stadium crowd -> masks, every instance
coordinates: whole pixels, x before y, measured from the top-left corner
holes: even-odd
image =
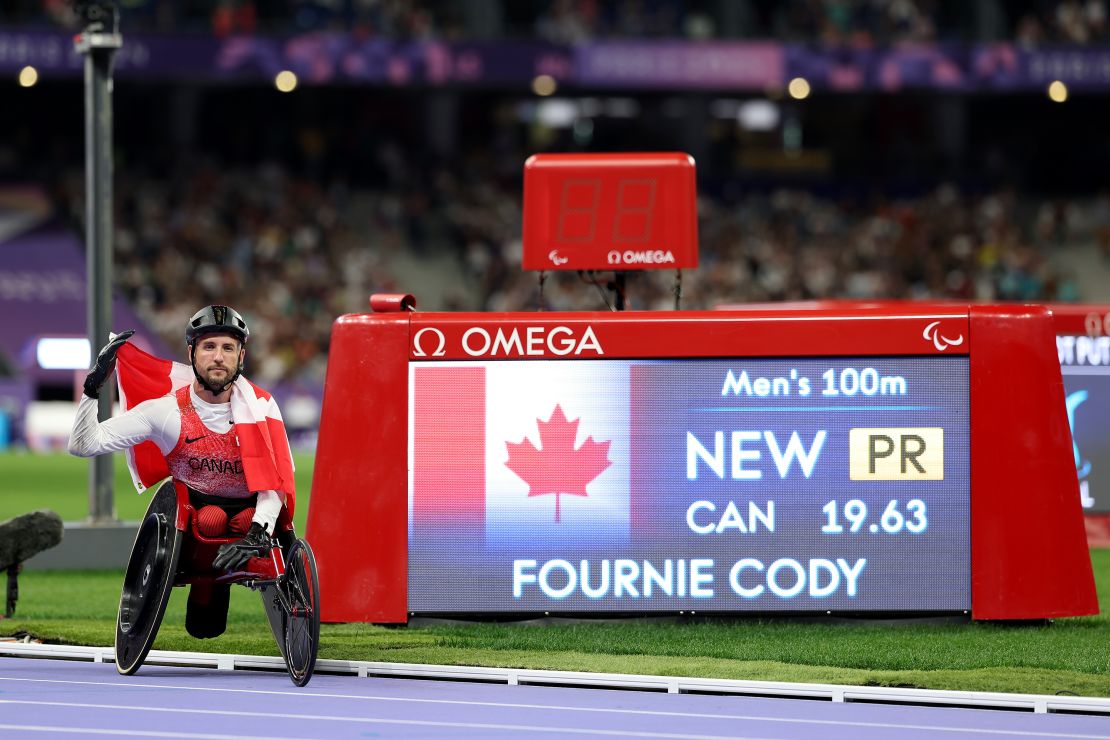
[[[1047,43],[1089,44],[1106,42],[1108,33],[1106,0],[985,0],[972,4],[950,0],[703,0],[694,3],[675,0],[500,0],[476,11],[452,0],[286,0],[277,3],[254,0],[214,0],[187,2],[172,0],[117,0],[125,20],[124,31],[189,32],[207,31],[215,35],[344,31],[367,37],[403,39],[454,39],[487,36],[536,36],[558,43],[578,43],[601,38],[763,38],[860,46],[916,42],[1012,39],[1024,45]],[[72,0],[13,0],[0,5],[0,22],[58,25],[75,29],[79,24]]]
[[[198,158],[199,164],[177,171],[170,180],[120,173],[117,186],[116,283],[171,345],[180,342],[180,317],[208,303],[232,300],[251,322],[256,364],[251,372],[265,383],[284,381],[322,382],[332,320],[340,314],[363,311],[370,293],[396,290],[418,294],[429,285],[446,287],[446,295],[424,297],[451,310],[603,310],[615,300],[605,283],[612,273],[598,274],[596,287],[575,273],[547,273],[540,293],[539,274],[521,270],[521,201],[519,185],[504,184],[491,172],[444,170],[421,184],[399,182],[383,189],[354,189],[338,178],[326,184],[274,164],[229,168]],[[700,195],[700,266],[681,275],[682,308],[699,309],[730,303],[831,298],[938,298],[1069,301],[1079,298],[1074,278],[1051,261],[1052,250],[1078,240],[1110,242],[1110,198],[1091,201],[1021,199],[1010,190],[971,195],[947,184],[921,196],[897,200],[832,199],[788,188],[733,197]],[[665,270],[628,275],[627,304],[632,309],[668,309],[674,306],[675,271]],[[420,284],[399,284],[392,262],[402,253],[446,257],[446,274],[423,273]],[[84,218],[82,175],[75,170],[58,191],[76,222]]]
[[[169,343],[179,344],[181,317],[211,302],[233,301],[252,323],[254,374],[264,384],[286,381],[322,382],[332,319],[364,308],[372,292],[400,290],[426,296],[422,304],[470,310],[601,309],[615,302],[607,277],[552,273],[544,278],[521,271],[521,163],[531,150],[573,150],[578,139],[525,144],[514,106],[502,104],[479,118],[482,154],[474,158],[461,140],[452,160],[436,161],[418,141],[438,109],[396,97],[345,107],[326,95],[305,99],[334,106],[331,116],[306,103],[280,109],[291,119],[271,127],[265,112],[252,109],[250,93],[230,96],[211,90],[208,140],[258,155],[227,162],[219,153],[179,153],[174,124],[165,138],[142,120],[120,116],[123,148],[153,161],[162,146],[175,150],[157,175],[124,164],[116,170],[116,282]],[[629,275],[626,300],[629,308],[671,309],[680,284],[683,308],[711,308],[720,304],[822,298],[952,298],[1067,301],[1079,299],[1076,278],[1050,258],[1059,247],[1096,238],[1110,255],[1110,198],[1075,200],[1034,195],[1027,190],[949,184],[918,187],[911,196],[843,194],[818,196],[809,188],[749,184],[730,168],[737,152],[711,147],[702,162],[718,165],[699,198],[701,266],[678,277],[672,270]],[[539,0],[501,4],[504,32],[569,43],[596,38],[724,35],[866,45],[958,37],[968,25],[964,4],[941,0],[747,0],[729,28],[720,17],[730,2],[657,0]],[[458,37],[467,25],[458,3],[441,0],[289,0],[277,4],[240,0],[180,3],[163,0],[120,0],[126,22],[138,30],[205,30],[214,34],[338,29],[393,38]],[[997,7],[1003,34],[1026,43],[1095,41],[1105,37],[1104,0],[1030,0]],[[85,214],[82,174],[70,129],[61,129],[44,152],[28,145],[55,116],[24,123],[8,141],[12,173],[67,171],[53,191],[79,231]],[[878,154],[855,168],[877,178],[895,148],[912,152],[907,169],[922,169],[923,181],[961,180],[932,165],[937,150],[924,135],[872,147]],[[0,22],[75,24],[71,4],[60,0],[16,0],[0,5]],[[443,268],[428,267],[417,283],[396,268],[400,257],[416,254]],[[597,146],[657,148],[650,132],[637,141],[618,129]],[[900,131],[904,120],[882,100],[875,130]],[[1028,165],[1025,139],[1009,143],[1001,160]],[[823,131],[828,140],[848,139],[831,123]],[[1023,186],[1044,184],[1028,177],[1013,180]]]

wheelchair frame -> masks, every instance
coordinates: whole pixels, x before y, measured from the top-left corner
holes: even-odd
[[[251,558],[241,571],[227,572],[212,569],[212,561],[220,545],[236,541],[236,537],[205,538],[197,529],[197,510],[190,501],[187,486],[171,478],[157,489],[136,535],[124,579],[117,621],[115,645],[117,671],[128,676],[140,668],[155,640],[173,587],[208,581],[219,584],[240,584],[259,592],[272,632],[294,685],[306,686],[314,671],[318,649],[320,616],[318,576],[313,552],[306,541],[295,537],[288,509],[284,509],[278,521],[277,542],[266,558]]]

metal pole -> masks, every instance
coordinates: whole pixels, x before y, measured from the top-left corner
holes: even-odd
[[[79,6],[85,23],[84,31],[75,40],[76,50],[85,56],[85,96],[87,285],[88,333],[91,351],[95,353],[107,341],[112,322],[112,179],[112,58],[123,42],[118,30],[118,14],[114,2],[85,2]],[[112,455],[100,455],[90,460],[89,495],[89,519],[94,523],[115,522]],[[109,382],[101,393],[98,404],[98,418],[103,421],[110,417],[114,393]]]
[[[610,287],[614,290],[615,296],[614,307],[616,311],[623,311],[626,307],[625,301],[626,279],[626,275],[624,271],[615,271],[613,284],[612,282]]]

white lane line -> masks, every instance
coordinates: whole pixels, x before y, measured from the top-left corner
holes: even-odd
[[[11,699],[0,699],[0,705],[8,704],[171,713],[224,715],[236,717],[253,717],[298,720],[385,723],[456,727],[537,731],[550,732],[551,726],[510,725],[424,721],[309,714],[220,710],[211,708],[199,709],[141,706]],[[675,714],[669,716],[709,719],[846,726],[866,728],[912,730],[983,735],[1054,738],[1075,738],[1081,740],[1110,740],[1110,735],[1001,729],[889,723],[855,722],[741,715]],[[681,738],[704,740],[714,739],[719,736],[662,733],[576,729],[559,727],[557,731],[584,734],[626,734],[640,737]],[[667,713],[630,710],[600,710],[594,711],[610,711],[614,713],[658,715]],[[491,705],[475,702],[475,706],[491,706],[504,707],[517,705]],[[531,709],[533,705],[519,705]]]
[[[30,732],[46,732],[80,734],[177,738],[201,738],[207,740],[273,740],[272,736],[253,736],[186,733],[178,732],[143,730],[93,728],[38,725],[0,724],[0,730],[12,730]]]
[[[546,725],[541,726],[495,723],[457,722],[366,717],[348,717],[328,715],[319,715],[201,709],[179,709],[160,707],[109,705],[84,703],[0,700],[0,704],[22,704],[89,709],[107,709],[134,712],[140,711],[173,714],[222,715],[241,718],[300,720],[319,722],[336,722],[453,728],[479,730],[504,730],[516,732],[527,732],[653,738],[672,740],[773,740],[751,736],[651,732],[622,729],[612,730],[597,728],[574,728]],[[208,738],[228,738],[232,740],[242,740],[241,736],[226,736],[172,733],[165,736]],[[133,734],[147,734],[137,731]]]

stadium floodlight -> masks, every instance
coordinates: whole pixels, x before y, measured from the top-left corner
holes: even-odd
[[[797,77],[790,80],[788,87],[788,92],[791,97],[799,100],[807,98],[812,90],[810,84],[804,77]]]
[[[26,88],[32,87],[37,83],[39,76],[37,69],[35,67],[28,65],[21,69],[18,76],[18,81],[20,86]]]
[[[554,78],[549,75],[539,75],[532,80],[532,90],[537,96],[545,97],[554,94],[557,88],[557,84]]]
[[[574,101],[562,98],[551,98],[538,103],[536,110],[536,118],[539,123],[550,128],[568,128],[574,125],[579,116],[579,108]]]
[[[289,93],[296,89],[298,82],[297,74],[289,70],[282,70],[274,77],[274,84],[277,90],[284,93]]]
[[[781,118],[779,106],[772,101],[760,99],[743,102],[737,109],[736,118],[740,126],[747,131],[774,131],[778,126]]]
[[[87,369],[91,363],[91,357],[90,344],[88,338],[65,337],[43,337],[36,342],[36,359],[40,368],[48,370],[74,370]]]
[[[1067,102],[1069,92],[1066,84],[1059,80],[1054,80],[1048,87],[1047,92],[1048,96],[1053,102],[1060,103]]]

